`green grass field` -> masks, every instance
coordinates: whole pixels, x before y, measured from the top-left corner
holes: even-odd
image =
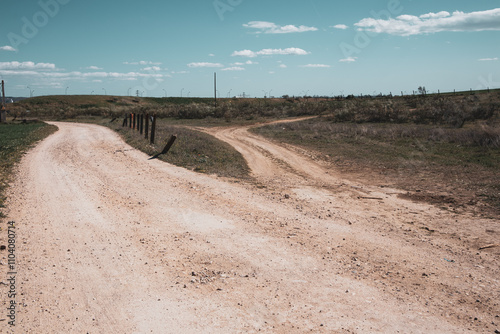
[[[21,124],[0,124],[0,217],[3,217],[2,207],[4,207],[5,195],[5,191],[8,186],[9,181],[11,181],[13,167],[20,160],[22,156],[33,144],[49,135],[58,129],[54,126],[48,125],[44,123],[38,122],[37,123]]]

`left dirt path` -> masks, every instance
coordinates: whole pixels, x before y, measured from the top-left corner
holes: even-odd
[[[149,250],[147,243],[156,235],[169,236],[173,240],[189,229],[174,224],[167,227],[168,222],[179,220],[176,215],[187,215],[191,210],[175,203],[183,198],[196,207],[196,200],[188,194],[195,191],[190,187],[181,194],[176,194],[175,175],[189,172],[155,161],[148,161],[147,156],[129,147],[112,131],[98,126],[66,123],[54,123],[60,130],[42,142],[25,157],[19,168],[16,182],[11,188],[8,221],[15,221],[17,230],[18,306],[15,333],[106,332],[110,333],[157,332],[186,328],[192,331],[202,328],[211,330],[211,320],[194,322],[199,312],[210,311],[210,307],[198,306],[192,301],[188,304],[181,289],[177,269],[169,270],[164,263],[177,261],[174,255],[167,252],[168,245],[157,244]]]

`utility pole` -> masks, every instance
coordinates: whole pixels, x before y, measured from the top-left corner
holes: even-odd
[[[214,72],[214,103],[216,109],[217,106],[217,81],[216,72]]]
[[[5,123],[6,121],[6,112],[5,93],[4,80],[1,81],[2,91],[2,101],[0,113],[0,123]]]

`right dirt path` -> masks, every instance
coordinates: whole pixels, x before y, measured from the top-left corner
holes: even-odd
[[[457,324],[464,330],[495,333],[500,327],[500,292],[499,247],[481,248],[499,243],[500,225],[498,220],[477,218],[471,215],[452,213],[424,203],[417,203],[403,199],[397,195],[405,193],[397,189],[370,186],[340,173],[314,158],[314,154],[298,147],[272,141],[252,133],[250,127],[213,128],[205,131],[235,147],[247,160],[258,187],[277,200],[293,207],[303,216],[292,224],[269,230],[269,232],[289,239],[314,256],[320,258],[326,266],[331,265],[340,277],[347,277],[389,295],[403,305],[401,311],[419,317],[436,316],[450,323]],[[434,332],[449,332],[440,326],[434,328]],[[364,291],[367,303],[371,303],[368,291]],[[346,290],[344,298],[351,298],[350,291]],[[366,315],[360,314],[357,318],[361,321]]]

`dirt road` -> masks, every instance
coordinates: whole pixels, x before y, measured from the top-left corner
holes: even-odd
[[[17,291],[16,333],[231,333],[239,332],[298,333],[493,333],[500,328],[500,249],[477,250],[481,246],[498,242],[500,222],[456,215],[436,208],[399,199],[397,190],[360,184],[313,160],[308,152],[275,144],[249,133],[247,128],[211,129],[213,135],[231,144],[248,159],[255,181],[243,182],[199,174],[155,160],[128,146],[113,131],[94,125],[55,123],[60,129],[25,156],[10,192],[8,221],[16,221]],[[1,321],[2,333],[14,329]],[[0,286],[3,301],[7,290]]]

